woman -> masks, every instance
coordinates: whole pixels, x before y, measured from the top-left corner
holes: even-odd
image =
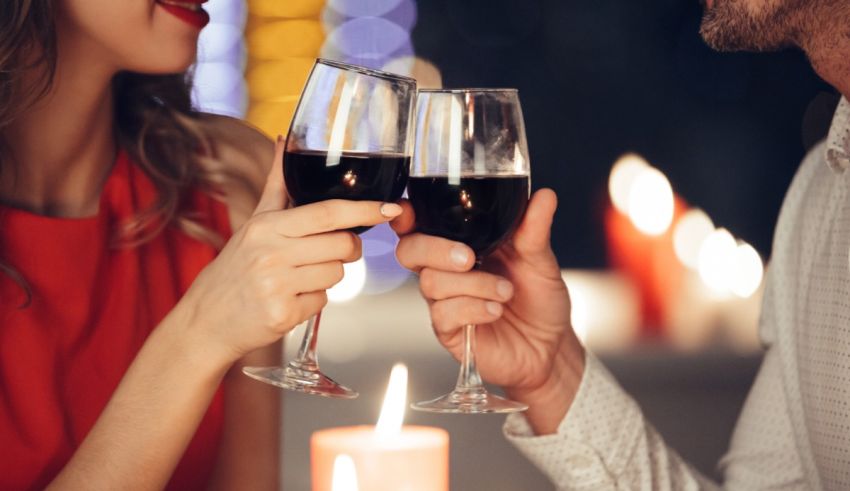
[[[342,263],[360,256],[360,244],[353,234],[333,230],[385,222],[402,211],[395,204],[330,202],[287,210],[280,168],[282,148],[236,120],[193,113],[183,73],[194,60],[199,30],[207,20],[198,0],[3,0],[0,9],[0,371],[0,489],[182,489],[205,488],[271,489],[277,487],[279,392],[240,375],[239,365],[278,363],[276,340],[325,305],[325,290],[342,278]]]

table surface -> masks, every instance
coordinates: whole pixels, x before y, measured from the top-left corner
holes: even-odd
[[[309,467],[309,437],[320,428],[374,423],[377,419],[391,367],[396,362],[405,362],[410,369],[409,395],[410,401],[434,397],[449,390],[456,379],[457,364],[436,342],[431,332],[426,308],[412,283],[381,296],[365,296],[348,303],[329,305],[324,314],[319,350],[323,369],[330,375],[360,391],[361,397],[350,402],[285,392],[283,472],[282,483],[287,491],[310,490]],[[736,419],[760,362],[760,354],[741,355],[719,348],[689,354],[677,353],[663,346],[640,345],[624,351],[599,354],[627,391],[637,399],[648,418],[675,449],[702,472],[715,477],[715,464],[725,451]],[[407,411],[405,423],[443,427],[451,434],[451,486],[457,491],[553,490],[551,483],[504,439],[501,432],[504,415],[436,415]],[[291,357],[301,334],[300,328],[288,342],[287,356]]]

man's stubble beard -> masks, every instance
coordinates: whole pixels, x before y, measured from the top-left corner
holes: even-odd
[[[753,12],[744,4],[746,0],[715,0],[714,8],[706,11],[703,17],[700,32],[707,45],[719,51],[754,51],[758,52],[775,51],[798,43],[800,22],[804,17],[808,2],[816,3],[821,0],[767,0],[758,12]]]

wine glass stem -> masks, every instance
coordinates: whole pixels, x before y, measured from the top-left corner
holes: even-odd
[[[308,370],[318,370],[317,342],[318,338],[318,331],[322,313],[321,311],[309,319],[296,359],[289,363],[299,369]]]
[[[464,348],[459,375],[456,386],[456,391],[465,393],[483,391],[483,384],[477,368],[475,357],[475,325],[471,324],[464,325]]]

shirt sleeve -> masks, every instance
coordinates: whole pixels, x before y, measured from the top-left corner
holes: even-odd
[[[634,489],[673,490],[713,490],[719,487],[690,466],[672,449],[668,447],[652,425],[647,422],[637,404],[619,385],[599,361],[588,352],[583,377],[574,402],[555,434],[536,437],[522,414],[509,415],[504,427],[505,436],[561,490]],[[723,490],[779,489],[802,490],[806,487],[794,440],[782,383],[778,351],[775,347],[768,350],[735,430],[729,451],[720,463],[725,479]]]
[[[716,489],[717,485],[711,482],[685,463],[675,451],[667,447],[655,429],[647,423],[635,401],[627,395],[601,363],[589,351],[586,356],[585,371],[573,404],[555,434],[536,437],[522,414],[514,414],[508,417],[503,429],[506,436],[522,453],[549,477],[559,490],[638,489],[669,490],[695,490]]]

